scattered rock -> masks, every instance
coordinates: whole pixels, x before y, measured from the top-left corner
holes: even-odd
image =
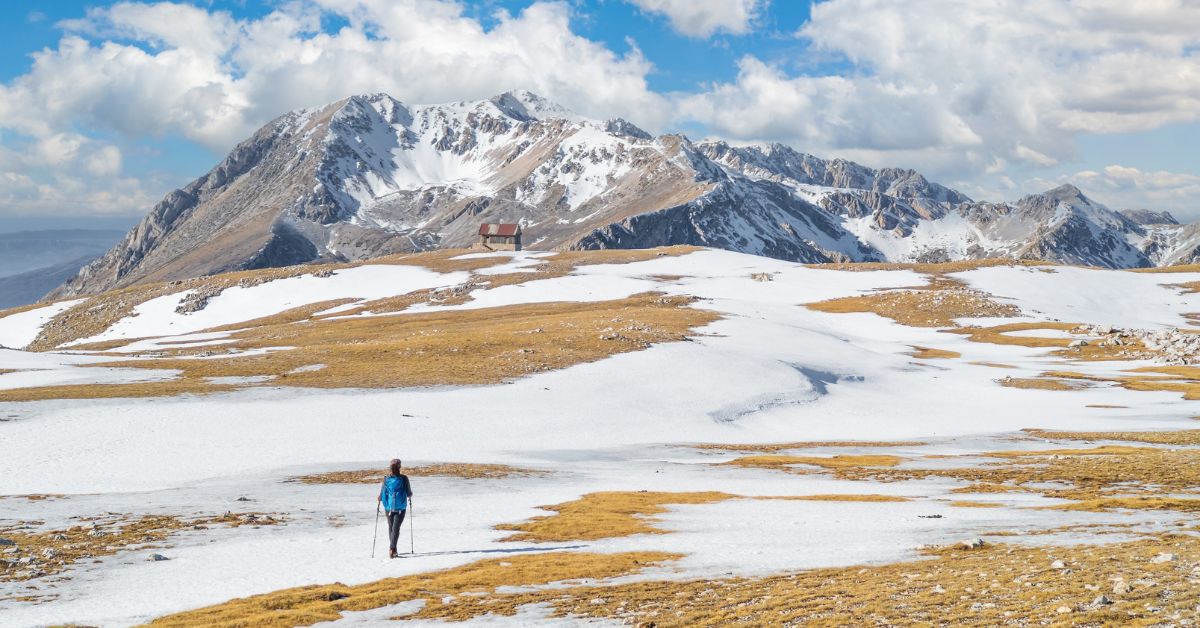
[[[253,501],[253,500],[245,496],[240,496],[234,501],[243,502],[248,502]]]
[[[1059,614],[1069,614],[1073,612],[1072,608],[1064,605],[1057,608],[1056,611]]]
[[[1151,559],[1150,563],[1157,563],[1155,564],[1170,562],[1177,560],[1177,555],[1172,553],[1161,553]]]
[[[1114,603],[1113,600],[1104,595],[1099,595],[1091,602],[1090,606],[1093,608],[1100,608],[1104,606],[1111,605]]]
[[[939,514],[932,514],[928,515],[918,515],[919,518],[934,519],[938,519],[943,518],[943,515]]]
[[[1130,585],[1122,579],[1116,581],[1113,586],[1112,592],[1117,595],[1124,595],[1129,593],[1133,590],[1131,585]]]
[[[961,541],[957,546],[962,549],[972,550],[984,547],[985,543],[982,539],[978,538]]]
[[[773,279],[770,273],[763,272],[751,273],[751,277],[754,281],[763,282],[769,282]]]
[[[150,555],[147,559],[148,561],[153,562],[166,561],[170,559],[161,554],[155,553]]]
[[[1051,568],[1060,570],[1066,568],[1066,564],[1061,560],[1056,560],[1051,563]]]
[[[184,315],[194,313],[202,310],[206,308],[210,300],[218,296],[223,292],[224,288],[216,286],[203,286],[186,294],[180,301],[178,305],[175,309],[175,313]]]
[[[10,546],[15,545],[15,542],[9,539],[4,538],[0,538],[0,546]]]
[[[1068,348],[1078,348],[1088,346],[1089,342],[1085,340],[1079,339],[1081,340],[1074,340],[1068,344]]]

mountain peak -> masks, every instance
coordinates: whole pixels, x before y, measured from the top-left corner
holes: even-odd
[[[1090,203],[1090,201],[1082,192],[1079,188],[1072,184],[1067,183],[1045,192],[1045,195],[1060,201],[1080,201]]]
[[[488,100],[504,113],[516,119],[523,121],[535,120],[564,119],[574,121],[581,121],[582,117],[570,110],[552,101],[526,90],[512,90],[493,97]]]
[[[1121,214],[1138,224],[1143,225],[1180,225],[1179,221],[1168,211],[1155,211],[1147,209],[1129,209],[1120,211]]]

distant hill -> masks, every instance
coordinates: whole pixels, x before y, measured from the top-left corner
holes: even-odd
[[[16,275],[37,269],[55,266],[86,256],[99,257],[125,236],[124,231],[105,229],[72,229],[68,230],[35,230],[0,233],[0,277]]]
[[[123,238],[123,231],[77,229],[73,230],[40,230],[0,233],[0,308],[17,306],[35,302],[62,283],[75,275],[81,267],[102,255]]]
[[[76,275],[81,268],[98,257],[98,255],[88,255],[52,266],[36,269],[15,275],[0,277],[0,309],[35,303],[65,281]]]

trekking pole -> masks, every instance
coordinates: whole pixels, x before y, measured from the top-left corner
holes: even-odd
[[[376,517],[375,522],[375,532],[373,538],[371,557],[373,559],[375,551],[377,541],[378,531],[379,517],[380,513],[379,506],[377,503]]]
[[[409,504],[410,514],[409,513],[410,521],[410,554],[415,554],[415,545],[413,527],[413,519],[415,511],[414,504],[410,498]]]

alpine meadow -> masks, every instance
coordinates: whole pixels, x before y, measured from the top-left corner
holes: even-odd
[[[178,0],[6,3],[0,61],[0,626],[372,626],[1197,626],[1200,617],[1200,152],[1200,6],[1191,0],[924,0]]]

